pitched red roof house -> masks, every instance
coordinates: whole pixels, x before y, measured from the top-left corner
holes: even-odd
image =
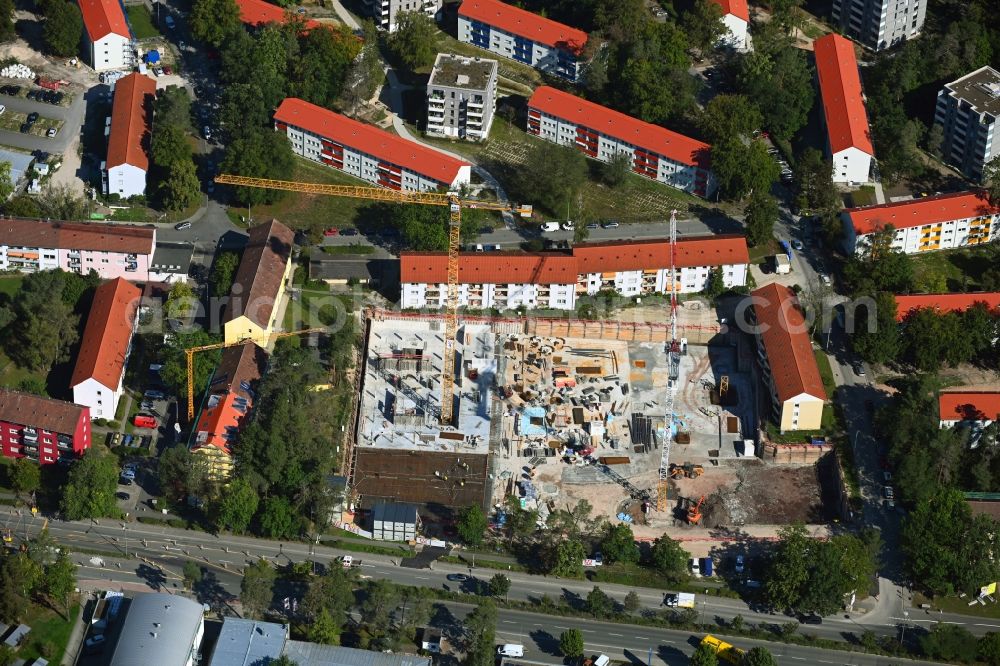
[[[722,8],[723,15],[732,15],[745,21],[749,22],[750,17],[747,0],[709,0]]]
[[[194,448],[213,445],[226,453],[231,453],[229,446],[231,440],[252,408],[254,396],[254,387],[265,371],[268,356],[264,350],[253,342],[247,341],[241,345],[225,349],[221,361],[214,374],[208,390],[210,395],[200,416],[195,430],[197,434]]]
[[[248,240],[235,276],[230,298],[224,311],[223,322],[229,322],[244,315],[262,327],[266,327],[277,304],[277,298],[294,242],[294,232],[273,218],[270,222],[251,227]]]
[[[92,43],[110,34],[115,34],[129,39],[131,34],[121,3],[117,0],[78,0],[85,28]]]
[[[977,389],[971,387],[944,390],[939,393],[939,411],[940,419],[944,421],[969,421],[1000,420],[1000,391],[993,389]]]
[[[286,22],[288,10],[265,0],[236,0],[239,9],[241,21],[245,24],[254,27],[260,27],[270,23],[282,24]],[[312,29],[323,24],[313,20],[307,20],[305,24],[306,28]]]
[[[523,283],[540,284],[575,284],[577,280],[576,260],[567,253],[477,252],[461,254],[459,264],[459,282],[463,284],[519,284]],[[401,252],[400,257],[400,282],[405,283],[439,284],[447,282],[447,253],[419,252]]]
[[[559,48],[578,55],[584,48],[588,40],[587,33],[517,7],[495,0],[464,0],[459,7],[459,16],[484,23],[520,37],[555,48]]]
[[[860,77],[853,42],[835,33],[831,33],[813,41],[817,73],[831,151],[835,154],[849,148],[854,147],[869,155],[874,155],[867,115],[862,93]]]
[[[0,244],[11,246],[88,250],[137,254],[152,254],[155,246],[155,229],[128,225],[101,223],[84,223],[12,218],[0,219]]]
[[[662,240],[642,240],[644,241],[580,243],[574,246],[572,253],[577,262],[577,273],[596,273],[639,270],[670,267],[670,251],[669,242]],[[714,235],[701,237],[689,237],[678,239],[675,256],[675,265],[680,268],[688,267],[749,264],[749,253],[745,237],[740,235]]]
[[[802,394],[808,394],[824,401],[827,397],[813,352],[807,326],[797,298],[791,289],[777,283],[771,283],[752,292],[754,312],[760,332],[778,397],[781,402]]]
[[[274,116],[275,122],[294,126],[344,146],[352,148],[442,183],[451,184],[456,180],[462,167],[470,166],[469,164],[417,143],[389,133],[371,125],[365,124],[297,98],[286,98],[281,102]]]
[[[895,296],[897,308],[897,321],[903,321],[913,312],[922,308],[931,308],[941,313],[965,311],[977,303],[985,303],[989,309],[1000,309],[1000,292],[973,292],[971,293],[958,293],[899,295]]]
[[[74,387],[89,379],[93,379],[113,391],[117,389],[124,371],[124,364],[131,341],[136,314],[142,290],[121,277],[101,284],[96,290],[69,387]]]
[[[968,191],[906,201],[859,208],[852,208],[845,211],[852,223],[857,234],[871,233],[887,225],[891,225],[896,229],[907,228],[970,218],[1000,214],[1000,207],[992,206],[983,191]]]
[[[115,89],[107,154],[107,168],[127,164],[148,171],[149,163],[149,149],[152,127],[152,101],[155,96],[156,85],[154,80],[138,73],[132,73],[118,80]]]
[[[69,402],[15,391],[0,387],[0,422],[39,428],[55,433],[72,435],[83,429],[89,421],[89,408]]]
[[[668,158],[682,164],[709,168],[711,146],[702,142],[583,99],[575,95],[547,86],[538,87],[528,102],[528,107],[577,125],[583,126],[605,135]]]

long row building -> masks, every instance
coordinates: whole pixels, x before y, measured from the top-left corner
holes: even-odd
[[[522,307],[573,310],[580,295],[592,295],[608,290],[627,297],[669,292],[671,287],[669,243],[661,240],[578,244],[570,251],[462,253],[459,263],[459,302],[462,307],[504,310]],[[747,285],[749,254],[744,237],[736,234],[685,238],[678,241],[673,282],[678,293],[695,293],[705,289],[711,270],[720,270],[726,287],[738,287]],[[401,306],[405,309],[443,308],[447,299],[447,253],[405,252],[400,257]]]

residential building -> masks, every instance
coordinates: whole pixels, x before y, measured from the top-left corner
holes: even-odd
[[[89,407],[91,418],[114,419],[122,396],[125,371],[132,346],[132,339],[138,324],[137,313],[142,290],[121,277],[101,285],[96,289],[70,383],[74,403]]]
[[[14,187],[15,192],[19,190],[26,182],[27,176],[34,166],[41,168],[41,165],[37,165],[34,156],[24,153],[12,150],[0,148],[0,163],[8,163],[10,166],[10,182]]]
[[[425,146],[296,98],[286,98],[279,106],[274,116],[276,130],[286,133],[295,153],[338,169],[374,184],[396,190],[413,191],[426,191],[457,188],[470,182],[471,165]]]
[[[574,310],[579,295],[592,295],[606,289],[631,297],[654,293],[669,293],[671,288],[669,243],[661,240],[629,242],[579,243],[570,252],[560,251],[537,253],[508,252],[462,253],[459,260],[459,303],[463,308],[507,310],[520,307]],[[720,270],[726,287],[745,286],[747,282],[749,254],[744,236],[717,235],[679,239],[676,250],[674,284],[678,293],[692,293],[705,290],[711,269]],[[401,308],[443,308],[447,299],[447,253],[402,252],[400,258]]]
[[[987,65],[946,85],[938,94],[934,121],[943,131],[942,154],[945,162],[955,166],[967,177],[977,181],[982,179],[984,166],[1000,154],[1000,137],[996,131],[997,120],[1000,115],[1000,72]]]
[[[986,244],[1000,236],[1000,208],[992,205],[983,191],[969,191],[859,208],[846,209],[841,214],[845,232],[845,249],[849,254],[866,252],[875,234],[890,225],[894,231],[891,248],[908,254]]]
[[[720,40],[720,44],[741,51],[747,51],[750,46],[750,39],[748,30],[750,17],[747,0],[710,0],[721,8],[723,22],[726,28],[726,32]]]
[[[153,101],[155,95],[156,85],[153,79],[138,73],[132,73],[116,81],[108,139],[107,158],[102,168],[104,192],[108,194],[116,194],[123,199],[145,194],[147,172],[149,168],[149,153],[152,129]]]
[[[135,282],[147,282],[156,240],[156,228],[117,224],[65,222],[29,219],[5,218],[0,220],[0,270],[30,272],[57,269],[83,274],[93,270],[103,279],[122,277]]]
[[[528,65],[547,73],[575,82],[580,74],[580,61],[589,36],[584,32],[511,5],[495,0],[463,0],[458,10],[458,22],[457,37],[461,41]]]
[[[0,388],[0,445],[3,457],[16,458],[25,457],[43,464],[50,464],[62,459],[70,460],[84,453],[91,445],[92,440],[89,409],[81,405]]]
[[[110,666],[147,666],[152,663],[161,666],[194,666],[199,658],[199,651],[204,633],[204,608],[202,604],[183,596],[165,593],[135,594],[128,609],[110,660]]]
[[[432,658],[410,654],[374,652],[351,648],[291,640],[286,642],[283,654],[300,666],[432,666]]]
[[[78,0],[84,24],[84,46],[88,62],[94,70],[100,72],[119,69],[130,69],[136,62],[134,39],[125,15],[123,5],[117,0]]]
[[[827,133],[827,152],[833,162],[833,183],[868,183],[874,152],[854,47],[851,41],[835,33],[831,33],[813,42],[819,88]]]
[[[380,282],[383,270],[396,262],[389,260],[372,259],[370,254],[347,254],[343,255],[311,257],[309,264],[309,280],[322,281],[329,285],[372,284],[376,284]],[[393,274],[396,268],[393,264]]]
[[[225,343],[230,344],[249,339],[266,347],[278,324],[278,315],[283,310],[280,306],[293,272],[292,252],[294,233],[287,227],[276,220],[250,228],[248,242],[243,253],[223,316]]]
[[[281,25],[286,22],[290,11],[279,5],[262,0],[237,0],[241,20],[247,27],[257,29],[272,23]],[[305,27],[310,29],[323,25],[316,20],[305,20]]]
[[[248,341],[244,344],[224,349],[220,363],[213,375],[194,430],[190,451],[207,461],[207,470],[209,478],[214,481],[227,481],[231,475],[233,462],[230,444],[245,422],[253,406],[257,383],[266,370],[268,354],[254,342]]]
[[[443,0],[359,0],[379,28],[391,32],[396,31],[398,16],[404,12],[419,12],[436,19],[437,13],[442,9]]]
[[[757,342],[759,367],[771,398],[771,417],[782,432],[820,429],[823,409],[827,397],[814,354],[807,324],[795,293],[788,287],[774,282],[752,292],[752,307],[749,311]]]
[[[902,322],[915,311],[925,308],[931,308],[940,313],[963,312],[978,303],[982,303],[992,310],[1000,310],[1000,292],[968,292],[964,293],[954,293],[895,295],[897,310],[897,321]]]
[[[835,25],[839,25],[844,34],[858,41],[871,50],[879,51],[915,37],[920,34],[925,18],[928,0],[832,0],[831,17]]]
[[[996,421],[1000,420],[1000,392],[996,388],[978,387],[958,387],[942,390],[939,394],[939,428],[949,428],[960,426],[969,429],[972,443],[977,444],[984,429]]]
[[[431,134],[477,141],[487,139],[495,112],[498,74],[498,64],[496,60],[464,57],[440,52],[437,57],[427,85],[427,122],[426,131]]]
[[[528,102],[527,133],[563,145],[574,146],[589,157],[607,162],[621,154],[629,156],[633,172],[682,190],[704,197],[711,197],[716,189],[715,179],[710,170],[710,146],[662,127],[648,123],[548,86],[538,87]]]
[[[190,243],[180,243],[165,242],[156,244],[149,270],[149,281],[158,282],[169,284],[188,281],[189,273],[193,259],[194,245]]]

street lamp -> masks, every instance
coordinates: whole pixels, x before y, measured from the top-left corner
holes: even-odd
[[[909,611],[903,611],[904,618],[904,622],[901,629],[901,636],[900,641],[901,645],[904,644],[905,636],[905,631],[907,624],[909,615]]]
[[[125,558],[128,558],[127,535],[127,522],[122,524],[124,539],[124,544]]]

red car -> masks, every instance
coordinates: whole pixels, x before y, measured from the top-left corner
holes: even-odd
[[[163,72],[167,75],[171,75],[172,73],[172,68],[168,65],[164,65],[162,68]]]
[[[330,228],[324,231],[324,236],[335,236],[339,235],[339,229],[335,228]]]

